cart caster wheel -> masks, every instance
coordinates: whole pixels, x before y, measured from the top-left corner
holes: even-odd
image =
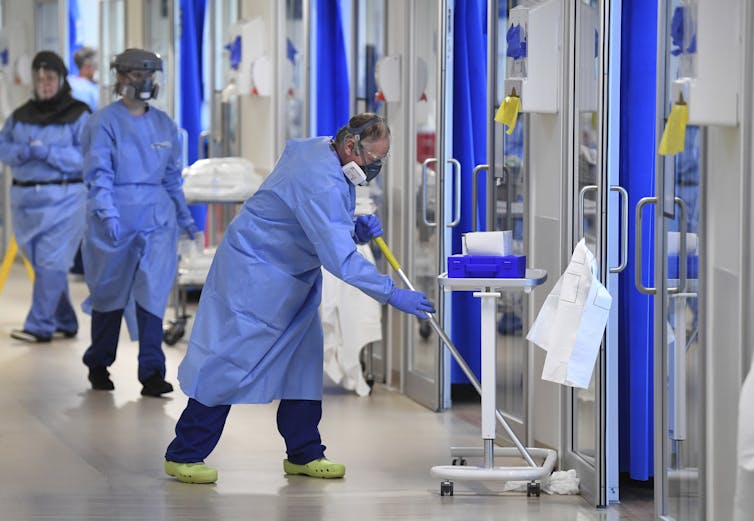
[[[540,497],[541,490],[541,486],[539,482],[535,482],[534,481],[527,483],[527,497],[536,496],[536,497]]]
[[[440,495],[443,496],[453,496],[453,490],[454,486],[453,481],[447,480],[445,480],[441,482],[440,491]]]
[[[179,323],[171,323],[171,325],[163,331],[163,342],[169,346],[173,346],[183,337],[185,332],[185,328],[183,324]]]
[[[426,321],[423,321],[420,325],[419,332],[420,336],[425,340],[428,339],[431,334],[431,328],[430,324]]]
[[[452,463],[453,466],[465,466],[467,462],[466,462],[465,458],[461,457],[459,458],[453,458]]]

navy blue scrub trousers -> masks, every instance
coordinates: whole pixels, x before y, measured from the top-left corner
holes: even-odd
[[[163,332],[162,327],[162,319],[148,312],[137,303],[136,308],[136,314],[139,337],[138,370],[138,380],[143,383],[154,374],[158,374],[164,379],[166,370],[165,363],[165,357],[162,347]],[[124,310],[120,309],[107,312],[92,311],[91,328],[91,335],[92,343],[85,353],[83,359],[84,364],[91,368],[96,367],[109,367],[115,362],[122,317]]]
[[[206,406],[190,397],[188,403],[175,427],[176,437],[168,447],[165,456],[166,460],[181,463],[192,463],[203,462],[217,445],[221,436],[231,405]],[[323,457],[325,448],[321,443],[318,427],[322,412],[322,402],[318,400],[280,400],[277,412],[277,427],[284,439],[289,462],[302,465]]]

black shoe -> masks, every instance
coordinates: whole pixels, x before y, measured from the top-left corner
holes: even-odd
[[[58,328],[55,332],[57,334],[61,334],[64,338],[68,339],[73,338],[77,336],[77,330],[69,331]]]
[[[155,373],[143,382],[143,387],[141,394],[145,396],[149,396],[158,397],[162,395],[173,391],[173,386],[165,380],[159,373]]]
[[[114,390],[114,385],[109,376],[109,372],[106,367],[90,367],[88,378],[94,390],[105,390],[107,391]]]
[[[12,338],[20,340],[31,343],[44,343],[52,341],[50,336],[41,336],[29,331],[25,330],[12,330],[10,335]]]

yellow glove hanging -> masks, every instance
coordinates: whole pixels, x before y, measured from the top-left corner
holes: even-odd
[[[684,149],[686,128],[688,120],[688,106],[681,100],[674,104],[665,126],[659,147],[659,155],[672,155],[680,153]]]
[[[514,89],[510,95],[505,97],[501,105],[495,115],[494,120],[508,126],[506,134],[512,134],[517,124],[517,118],[521,105],[521,100]]]

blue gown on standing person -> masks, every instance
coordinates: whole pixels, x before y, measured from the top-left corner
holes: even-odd
[[[132,294],[137,304],[153,315],[162,318],[173,283],[177,262],[178,226],[184,228],[193,222],[182,191],[181,154],[176,125],[166,113],[150,106],[144,115],[132,116],[123,102],[114,102],[93,115],[81,138],[85,153],[84,174],[89,190],[87,209],[89,223],[82,248],[85,278],[90,291],[93,310],[105,312],[124,309]],[[108,217],[117,217],[120,225],[120,238],[114,242],[108,237],[102,221]]]
[[[70,300],[67,275],[84,231],[86,191],[82,180],[82,158],[80,134],[89,117],[87,105],[70,98],[70,86],[64,84],[53,99],[40,102],[33,100],[19,108],[6,121],[0,133],[0,160],[11,167],[13,179],[10,191],[10,202],[13,231],[20,250],[31,263],[35,274],[31,307],[24,324],[24,330],[41,340],[49,340],[57,330],[71,337],[78,331],[78,322]],[[30,143],[45,147],[48,155],[44,159],[25,156],[22,150],[29,147]]]

